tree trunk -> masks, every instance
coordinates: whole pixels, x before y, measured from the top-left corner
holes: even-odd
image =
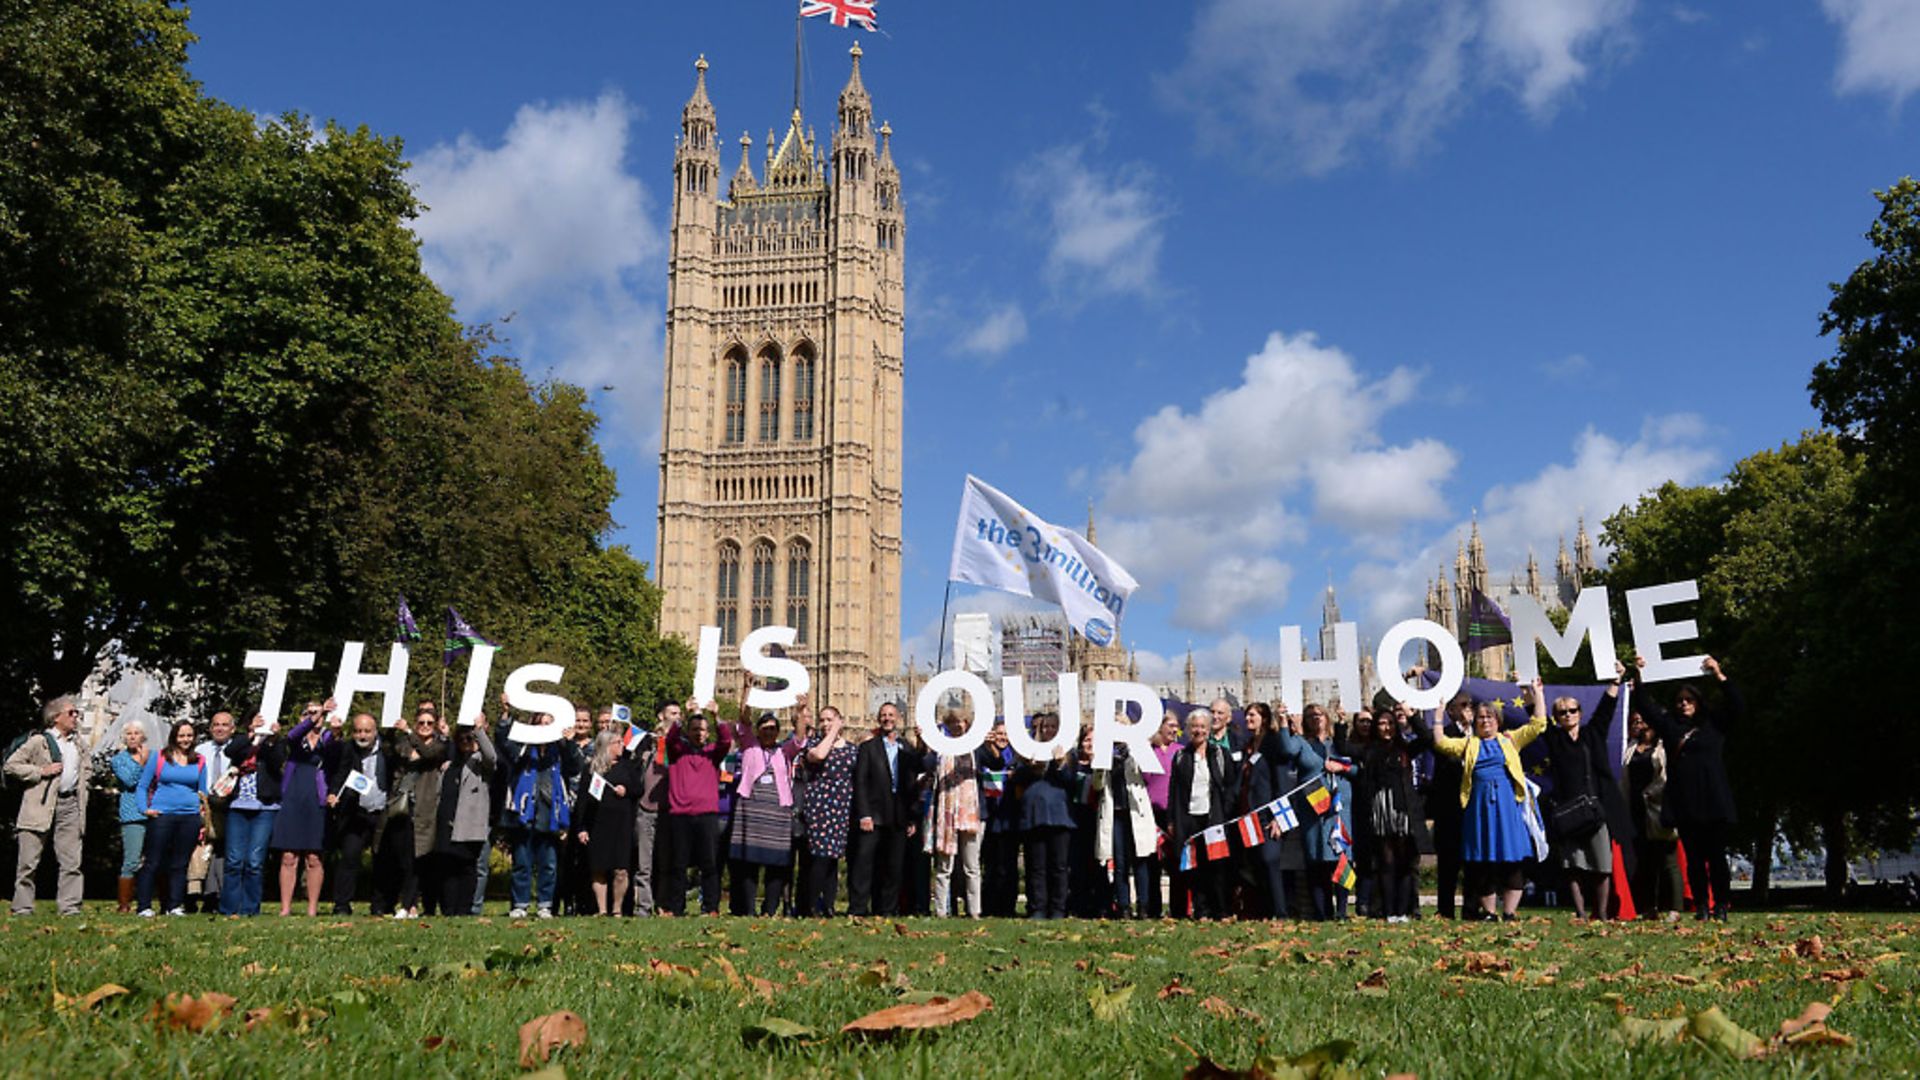
[[[1829,904],[1837,904],[1843,900],[1849,876],[1849,843],[1846,826],[1846,813],[1838,808],[1823,812],[1822,829],[1826,852],[1826,871],[1825,875],[1826,899]]]

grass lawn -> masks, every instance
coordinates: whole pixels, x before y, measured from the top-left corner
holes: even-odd
[[[566,920],[166,919],[90,914],[82,918],[12,918],[0,925],[0,1073],[41,1075],[464,1076],[519,1074],[520,1024],[560,1009],[585,1019],[587,1043],[554,1055],[569,1076],[865,1076],[1178,1075],[1204,1055],[1227,1069],[1246,1069],[1262,1054],[1284,1059],[1331,1040],[1349,1040],[1351,1076],[1415,1073],[1422,1077],[1895,1075],[1920,1072],[1915,927],[1892,916],[1738,915],[1730,926],[1581,926],[1560,915],[1506,925],[1246,924],[894,921],[813,923],[742,919]],[[1831,1003],[1830,1029],[1854,1040],[1783,1048],[1742,1061],[1704,1040],[1629,1042],[1621,1033],[1642,1021],[1720,1008],[1736,1024],[1766,1040],[1813,1001]],[[992,999],[990,1011],[952,1026],[876,1042],[838,1034],[842,1025],[874,1010],[977,989]],[[237,1011],[200,1033],[169,1027],[153,1010],[170,992],[232,996]],[[745,1042],[743,1031],[772,1017],[813,1028],[818,1038]],[[55,1002],[109,982],[130,991],[96,1004]],[[248,1031],[244,1013],[271,1008],[277,1011]]]

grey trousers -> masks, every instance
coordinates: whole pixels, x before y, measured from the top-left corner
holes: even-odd
[[[653,875],[655,839],[660,812],[636,809],[635,831],[636,855],[632,878],[633,914],[637,917],[651,916],[654,912]]]
[[[225,809],[215,809],[213,819],[217,836],[212,842],[207,874],[202,891],[203,896],[211,896],[221,894],[224,885]]]
[[[32,914],[35,906],[36,880],[41,859],[50,837],[58,869],[58,909],[62,915],[81,913],[83,899],[82,854],[82,830],[84,823],[81,800],[74,796],[56,800],[51,829],[43,832],[20,831],[16,833],[17,850],[16,884],[12,905],[14,914]]]

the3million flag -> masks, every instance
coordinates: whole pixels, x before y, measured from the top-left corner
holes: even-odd
[[[1138,586],[1133,576],[1077,532],[1045,522],[1004,493],[970,475],[963,490],[948,580],[979,585],[1060,604],[1073,630],[1098,647],[1110,644],[1118,631],[1128,597]]]
[[[1466,618],[1467,634],[1466,651],[1475,652],[1494,646],[1512,643],[1512,633],[1510,620],[1491,598],[1476,589],[1472,591]]]
[[[495,645],[474,630],[454,608],[448,606],[446,610],[447,626],[443,660],[443,666],[450,666],[454,656],[470,650],[477,645]]]

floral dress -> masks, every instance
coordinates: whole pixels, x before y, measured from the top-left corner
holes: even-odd
[[[843,857],[847,844],[853,789],[852,781],[856,752],[852,745],[842,742],[826,755],[825,762],[815,765],[809,762],[810,776],[804,791],[804,813],[809,851],[814,858],[839,859]],[[817,738],[809,742],[809,747],[817,744]]]

